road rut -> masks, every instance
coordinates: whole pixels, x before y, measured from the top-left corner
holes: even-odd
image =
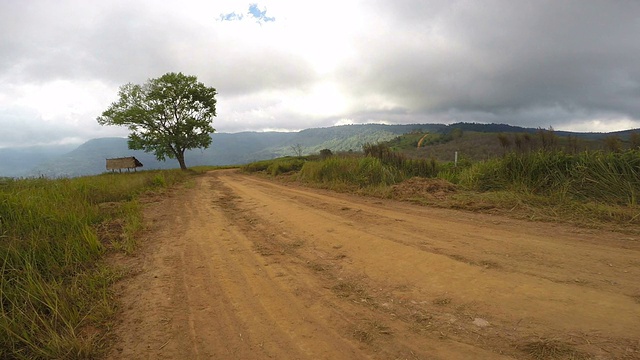
[[[406,203],[341,194],[278,183],[226,169],[197,177],[193,183],[145,205],[146,229],[137,256],[129,261],[136,272],[118,285],[124,307],[115,331],[118,339],[107,357],[114,359],[426,359],[529,359],[546,352],[560,358],[640,359],[640,243],[634,236],[556,224],[527,222],[496,216],[422,207]]]

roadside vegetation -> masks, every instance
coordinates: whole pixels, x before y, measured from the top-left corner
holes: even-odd
[[[118,306],[109,287],[123,275],[121,270],[108,265],[105,256],[118,252],[130,253],[135,249],[134,235],[143,227],[138,197],[142,194],[159,191],[178,182],[184,181],[191,175],[181,171],[146,171],[126,174],[105,174],[97,176],[68,179],[1,179],[0,185],[0,359],[85,359],[99,357],[106,341],[105,334]]]
[[[457,162],[415,156],[418,142],[445,144],[464,138],[461,131],[447,136],[412,133],[385,143],[365,144],[361,153],[345,153],[328,156],[312,155],[298,158],[276,159],[247,165],[243,169],[248,172],[261,172],[275,176],[283,173],[267,169],[279,169],[297,160],[295,167],[289,167],[284,178],[310,185],[334,190],[416,202],[426,205],[502,214],[532,220],[569,222],[592,227],[602,227],[630,232],[640,232],[640,149],[640,137],[633,134],[627,140],[609,136],[598,141],[556,136],[553,129],[540,129],[534,134],[493,134],[494,147],[499,150],[486,160],[470,160],[469,154],[461,153]]]

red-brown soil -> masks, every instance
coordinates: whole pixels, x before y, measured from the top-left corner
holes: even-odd
[[[117,285],[124,307],[114,331],[118,339],[107,357],[111,359],[568,359],[640,359],[640,241],[631,235],[553,224],[528,222],[497,216],[416,206],[407,203],[354,196],[275,183],[227,169],[197,177],[193,183],[145,205],[146,230],[136,256],[129,261],[135,273]]]

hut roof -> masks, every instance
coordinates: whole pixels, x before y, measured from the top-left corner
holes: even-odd
[[[128,169],[140,167],[144,167],[142,163],[134,157],[124,157],[120,158],[116,158],[106,159],[106,170]]]

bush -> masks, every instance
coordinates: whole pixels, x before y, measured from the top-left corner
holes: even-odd
[[[329,157],[333,156],[333,154],[331,150],[329,149],[321,149],[319,153],[321,159],[325,159]]]
[[[289,159],[279,159],[273,162],[267,167],[266,172],[273,176],[300,170],[304,166],[305,160],[297,158],[293,159],[287,158]]]

